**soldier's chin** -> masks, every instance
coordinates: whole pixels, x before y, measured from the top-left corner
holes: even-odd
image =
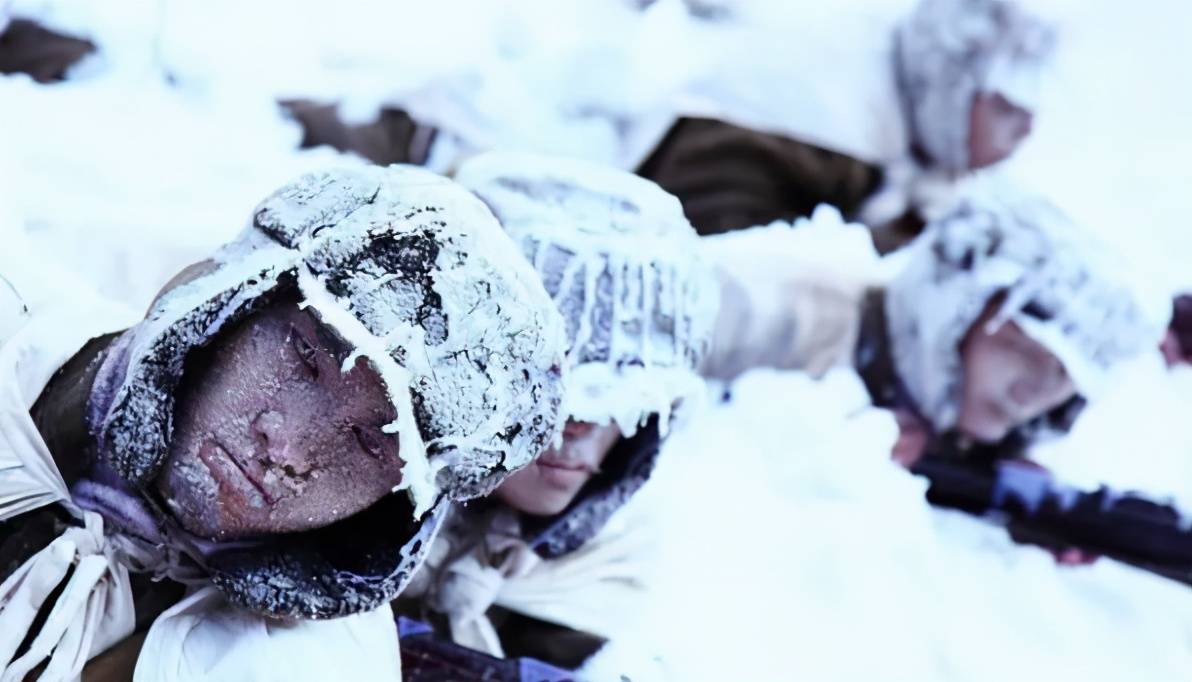
[[[984,141],[970,145],[970,170],[980,170],[998,164],[1012,156],[1017,149],[1019,143],[996,143]]]
[[[575,497],[573,493],[550,492],[526,501],[518,507],[518,511],[533,516],[549,517],[563,512]]]
[[[510,507],[522,513],[537,516],[552,516],[565,510],[571,503],[590,475],[585,472],[578,472],[569,470],[557,471],[552,467],[545,467],[533,464],[508,479],[497,491],[497,497]]]

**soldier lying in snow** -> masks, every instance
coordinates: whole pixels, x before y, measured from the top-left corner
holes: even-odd
[[[546,447],[557,432],[564,342],[561,319],[536,276],[481,202],[450,181],[419,168],[393,167],[311,174],[281,189],[258,206],[249,228],[212,258],[183,272],[157,297],[143,321],[121,332],[112,305],[85,296],[35,311],[0,347],[0,370],[6,375],[0,450],[0,560],[0,657],[7,681],[45,664],[44,679],[73,678],[89,660],[139,629],[149,628],[137,667],[137,679],[251,679],[292,673],[312,677],[399,677],[396,631],[387,604],[400,592],[426,554],[449,501],[484,495]]]
[[[1012,0],[923,0],[891,33],[838,47],[840,37],[833,31],[822,31],[824,59],[834,60],[829,68],[810,68],[806,65],[778,65],[789,76],[783,86],[799,96],[774,99],[758,77],[738,68],[697,87],[679,112],[687,116],[675,122],[637,170],[677,196],[700,234],[718,233],[807,216],[821,203],[837,206],[849,219],[859,219],[874,230],[874,242],[883,253],[903,245],[949,202],[955,183],[973,170],[988,167],[1009,157],[1030,132],[1036,106],[1039,73],[1054,44],[1054,29]],[[873,18],[841,15],[839,21],[872,22]],[[798,37],[815,45],[815,34]],[[771,108],[775,99],[784,108]]]
[[[712,354],[705,366],[706,375],[727,380],[754,366],[801,368],[819,374],[836,365],[855,366],[877,405],[893,409],[904,432],[895,456],[908,465],[940,438],[996,446],[1007,455],[1047,432],[1068,429],[1082,404],[1100,394],[1118,363],[1157,346],[1161,326],[1144,311],[1120,267],[1090,235],[1075,229],[1054,207],[1038,199],[1006,190],[972,193],[931,226],[910,246],[902,269],[886,286],[860,272],[843,272],[831,264],[815,263],[795,245],[797,232],[782,224],[710,238],[705,245],[721,267],[724,289]],[[829,210],[816,216],[816,222],[830,221]],[[838,216],[830,229],[840,229]]]
[[[456,179],[486,202],[532,263],[565,319],[570,346],[563,412],[567,420],[561,442],[499,486],[492,495],[459,508],[435,544],[424,570],[395,606],[399,612],[431,623],[442,637],[488,655],[535,658],[566,670],[577,669],[611,637],[625,632],[648,584],[657,539],[649,507],[632,507],[617,515],[649,478],[676,408],[703,391],[703,381],[694,371],[706,351],[718,295],[715,275],[699,254],[698,241],[675,198],[630,173],[583,162],[531,155],[492,153],[472,159],[461,168]],[[442,669],[424,656],[413,679],[433,680]],[[407,658],[407,675],[416,668]]]

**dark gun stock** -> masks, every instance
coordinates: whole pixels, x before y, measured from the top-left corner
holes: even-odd
[[[1155,501],[1137,493],[1119,493],[1105,487],[1090,492],[1062,484],[1044,469],[1023,460],[1007,460],[996,462],[967,462],[955,457],[929,456],[922,457],[911,469],[931,482],[926,497],[932,505],[954,509],[1004,522],[1014,540],[1049,548],[1073,548],[1114,559],[1192,586],[1192,524],[1173,504]]]
[[[574,674],[534,659],[524,658],[503,659],[465,647],[437,636],[429,625],[398,615],[397,624],[399,632],[403,679],[407,682],[574,682]]]

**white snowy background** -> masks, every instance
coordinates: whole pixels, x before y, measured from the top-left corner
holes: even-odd
[[[531,147],[615,162],[625,155],[625,131],[694,75],[748,60],[737,34],[779,58],[789,49],[786,69],[830,69],[851,36],[910,5],[907,0],[722,2],[737,18],[725,26],[693,19],[678,0],[660,0],[644,13],[619,0],[487,2],[237,2],[16,0],[13,11],[94,41],[100,49],[64,83],[42,87],[21,76],[0,77],[0,248],[27,248],[48,271],[143,307],[167,277],[240,231],[253,205],[281,182],[315,166],[358,162],[325,149],[297,151],[300,131],[275,108],[277,98],[303,96],[342,101],[344,116],[365,121],[386,101],[410,102],[428,119],[451,108],[465,108],[494,144]],[[856,375],[841,370],[818,384],[801,375],[755,372],[741,381],[730,404],[706,406],[672,437],[655,480],[639,502],[665,515],[668,540],[658,595],[640,609],[643,620],[592,666],[597,677],[640,668],[643,652],[660,652],[661,666],[677,680],[904,679],[1182,680],[1192,676],[1192,590],[1106,560],[1080,568],[1060,567],[1044,551],[1010,544],[1003,530],[923,504],[923,483],[887,463],[894,423],[870,407]],[[1192,228],[1186,223],[1192,137],[1191,42],[1192,4],[1166,0],[1045,2],[1062,29],[1034,137],[1003,170],[1042,191],[1133,261],[1149,288],[1165,295],[1192,284]],[[1192,370],[1165,371],[1157,355],[1137,362],[1116,392],[1090,409],[1069,438],[1037,453],[1060,476],[1091,486],[1101,481],[1192,501]],[[752,91],[778,108],[799,93],[762,81]]]

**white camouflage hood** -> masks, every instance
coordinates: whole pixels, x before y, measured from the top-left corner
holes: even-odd
[[[404,466],[401,489],[407,489],[418,518],[443,497],[463,499],[486,494],[508,473],[530,462],[557,434],[564,344],[562,321],[532,270],[480,201],[447,179],[418,168],[397,166],[314,173],[287,185],[260,204],[246,232],[216,255],[214,270],[167,292],[156,301],[144,321],[127,331],[115,345],[97,379],[89,415],[101,456],[127,481],[140,486],[153,479],[167,456],[172,427],[173,397],[187,354],[260,306],[275,292],[294,286],[320,321],[355,349],[345,367],[363,355],[383,379],[398,418],[385,429],[398,434]]]
[[[899,29],[897,37],[896,68],[899,87],[914,139],[936,164],[950,172],[968,170],[968,141],[971,103],[975,94],[982,91],[997,92],[1024,109],[1034,110],[1040,73],[1055,44],[1055,30],[1011,0],[922,0],[911,16]]]
[[[1158,344],[1159,331],[1128,284],[1123,265],[1111,258],[1091,234],[1075,229],[1056,208],[1040,199],[1000,193],[975,194],[962,199],[947,215],[931,224],[909,248],[907,265],[890,283],[885,302],[893,360],[898,374],[919,411],[941,432],[954,427],[959,415],[962,376],[960,344],[989,301],[1004,292],[1005,301],[990,323],[993,328],[1011,319],[1061,361],[1083,398],[1096,398],[1114,365]]]
[[[679,201],[653,183],[626,172],[581,161],[525,154],[491,153],[469,160],[455,178],[487,203],[508,233],[519,243],[563,315],[569,342],[567,390],[563,410],[568,418],[599,423],[616,422],[625,436],[630,436],[653,415],[659,415],[659,428],[665,434],[673,404],[702,392],[703,384],[695,369],[707,351],[717,308],[717,278],[698,250],[698,237],[683,214]]]

